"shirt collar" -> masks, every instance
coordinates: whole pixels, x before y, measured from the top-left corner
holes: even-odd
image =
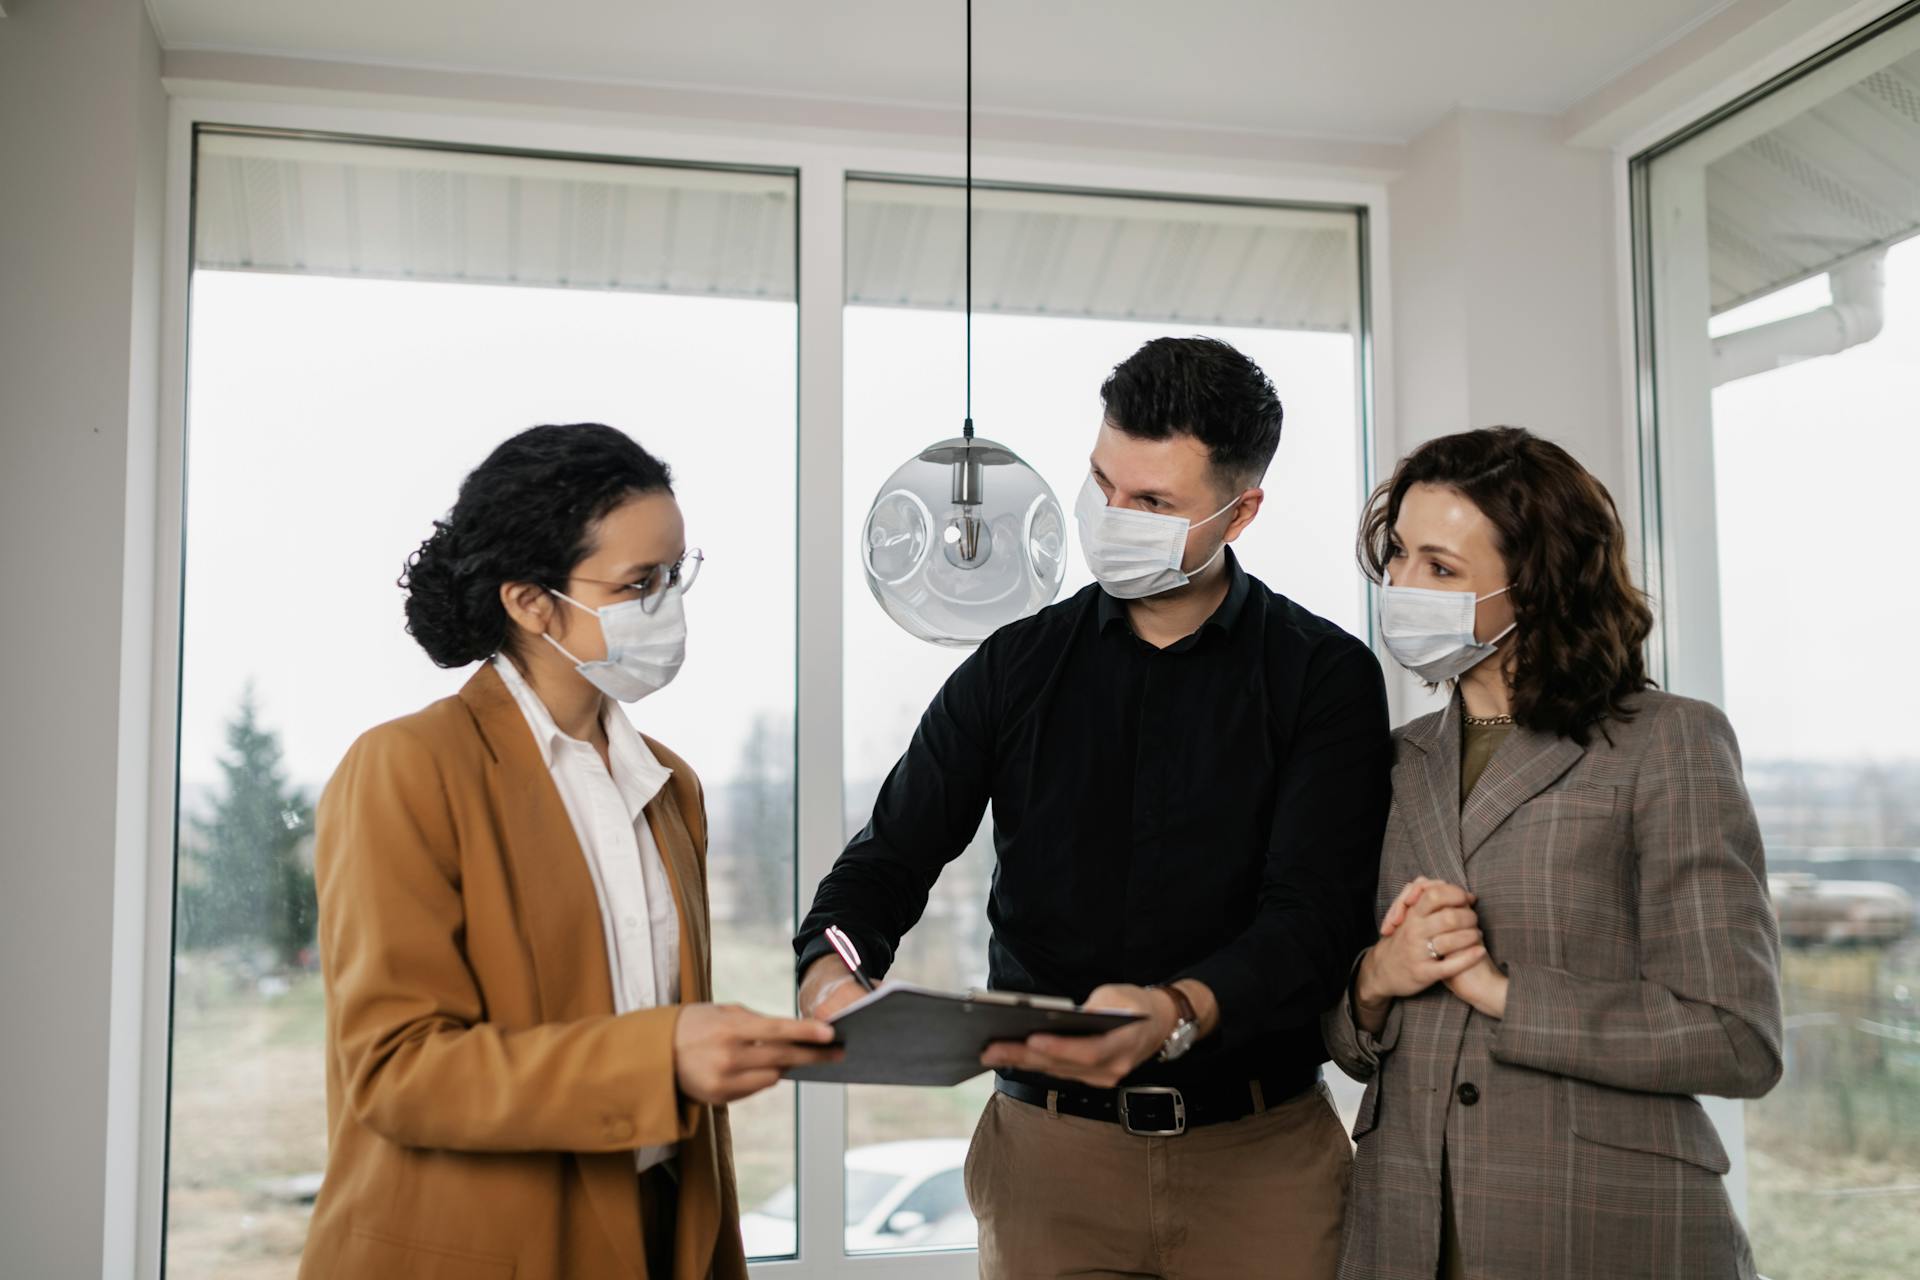
[[[545,765],[552,769],[558,740],[568,737],[558,727],[546,705],[532,689],[513,662],[503,653],[494,658],[493,665],[517,703],[528,724]]]
[[[604,724],[608,739],[612,775],[630,810],[635,816],[666,787],[673,772],[658,760],[620,707],[609,703],[604,710]]]
[[[610,773],[628,806],[636,815],[666,786],[672,775],[671,769],[659,762],[622,711],[603,700],[602,722],[608,737]],[[524,715],[548,770],[554,769],[556,756],[564,750],[588,745],[560,730],[543,701],[504,653],[493,660],[495,666]]]
[[[1223,633],[1230,632],[1243,610],[1251,591],[1250,579],[1240,564],[1230,543],[1223,549],[1228,585],[1227,593],[1222,602],[1194,634],[1178,643],[1175,648],[1186,648],[1199,634],[1211,630]],[[1098,594],[1097,606],[1099,627],[1102,632],[1116,624],[1132,630],[1125,602],[1101,589]]]

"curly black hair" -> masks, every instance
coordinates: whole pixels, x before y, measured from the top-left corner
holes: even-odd
[[[452,669],[491,657],[514,644],[514,632],[499,596],[502,584],[528,582],[560,588],[578,563],[592,553],[596,523],[630,497],[657,492],[673,493],[670,469],[620,430],[597,423],[535,426],[506,440],[463,480],[454,507],[407,561],[398,583],[406,593],[406,628],[435,664]]]
[[[1394,545],[1393,532],[1406,492],[1417,483],[1451,488],[1468,499],[1493,523],[1508,573],[1516,622],[1512,713],[1517,724],[1587,744],[1594,729],[1610,717],[1632,718],[1627,699],[1651,686],[1643,650],[1654,620],[1646,596],[1632,581],[1623,526],[1607,488],[1564,449],[1519,427],[1493,427],[1437,438],[1414,449],[1371,497],[1361,525],[1358,552],[1363,570],[1376,582],[1384,580]]]
[[[1283,425],[1283,408],[1271,382],[1255,362],[1226,342],[1206,337],[1163,337],[1150,340],[1113,370],[1100,389],[1107,421],[1128,435],[1159,441],[1177,434],[1191,435],[1207,446],[1216,475],[1227,482],[1222,488],[1242,488],[1259,484],[1277,449]]]

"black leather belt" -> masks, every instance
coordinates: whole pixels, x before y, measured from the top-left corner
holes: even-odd
[[[1177,1087],[1156,1085],[1103,1089],[1070,1087],[1055,1089],[997,1076],[995,1089],[1016,1101],[1039,1107],[1051,1106],[1062,1114],[1120,1125],[1129,1134],[1148,1137],[1176,1137],[1189,1129],[1240,1120],[1304,1094],[1318,1083],[1318,1069],[1305,1076],[1277,1076],[1236,1082]]]

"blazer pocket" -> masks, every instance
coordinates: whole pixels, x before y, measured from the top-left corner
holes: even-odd
[[[434,1244],[412,1242],[361,1227],[352,1230],[341,1256],[341,1275],[358,1280],[511,1280],[516,1270],[515,1259]]]
[[[1724,1176],[1730,1169],[1730,1160],[1709,1117],[1694,1098],[1674,1095],[1641,1094],[1573,1081],[1572,1129],[1577,1136],[1601,1145],[1669,1156]]]

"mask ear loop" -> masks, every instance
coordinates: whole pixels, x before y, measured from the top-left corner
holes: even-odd
[[[587,665],[568,650],[550,634],[543,632],[541,637],[578,667]],[[592,614],[598,619],[599,611],[584,605],[558,589],[549,589],[551,594],[585,612]]]
[[[1215,553],[1205,562],[1190,572],[1179,570],[1190,579],[1203,572],[1222,557],[1228,544],[1224,538]],[[1218,511],[1199,522],[1190,524],[1189,531],[1209,523],[1228,511],[1238,506],[1244,499],[1246,495],[1244,490],[1240,495]]]
[[[562,654],[577,667],[588,665],[580,660],[550,635],[543,632],[541,637]]]
[[[1517,616],[1502,632],[1485,642],[1477,642],[1490,646],[1494,646],[1517,629]],[[1508,593],[1513,589],[1511,584],[1487,595],[1476,598],[1475,605]]]
[[[1211,557],[1205,562],[1186,575],[1189,579],[1203,572],[1223,556],[1227,543],[1224,539]]]
[[[1197,528],[1209,523],[1228,511],[1238,506],[1246,498],[1246,491],[1243,491],[1230,502],[1211,515],[1198,522],[1192,523],[1191,528]]]

